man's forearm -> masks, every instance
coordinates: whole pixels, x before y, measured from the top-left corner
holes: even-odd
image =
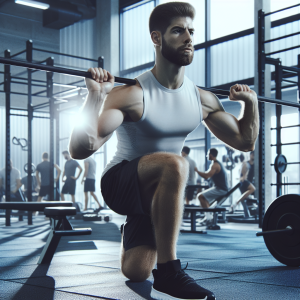
[[[90,153],[96,151],[95,146],[98,139],[98,117],[106,95],[99,92],[89,92],[89,93],[80,113],[80,120],[78,120],[78,126],[75,126],[71,135],[70,143],[69,145],[71,153],[75,153],[83,151]]]
[[[257,100],[252,100],[247,101],[244,101],[244,106],[245,104],[243,116],[239,121],[240,129],[244,143],[248,145],[249,149],[247,150],[254,150],[255,141],[256,141],[258,135],[259,129],[259,119],[258,104]]]
[[[208,179],[207,174],[207,173],[199,171],[196,172],[200,175],[198,176],[200,176],[204,178],[204,179]]]

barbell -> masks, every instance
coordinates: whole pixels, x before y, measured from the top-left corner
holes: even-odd
[[[63,74],[81,77],[89,78],[93,79],[91,73],[72,69],[64,68],[53,66],[40,64],[17,60],[12,59],[8,58],[0,57],[0,63],[8,65],[12,65],[22,67],[50,72],[60,73]],[[300,104],[298,103],[284,100],[276,99],[260,96],[258,96],[258,101],[263,102],[281,105],[295,107],[300,108]],[[231,92],[224,90],[204,87],[198,86],[200,88],[211,92],[218,95],[225,96],[229,96]],[[118,77],[115,77],[115,82],[131,85],[135,85],[137,80]]]
[[[265,213],[263,221],[262,232],[256,233],[256,236],[263,236],[266,246],[275,259],[288,266],[299,267],[300,265],[300,195],[296,194],[289,194],[280,196],[272,202]]]

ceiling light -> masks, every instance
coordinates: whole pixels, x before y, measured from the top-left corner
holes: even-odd
[[[45,10],[49,8],[51,6],[48,4],[36,1],[30,0],[15,0],[15,3],[28,6],[36,8]]]

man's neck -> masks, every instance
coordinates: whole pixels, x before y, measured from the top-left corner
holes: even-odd
[[[159,58],[161,59],[156,58],[156,63],[155,65],[151,71],[159,83],[163,86],[169,89],[178,89],[183,84],[185,68],[184,66],[178,66],[174,64],[171,63],[164,58]]]

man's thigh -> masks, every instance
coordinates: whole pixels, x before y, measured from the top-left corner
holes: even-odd
[[[142,204],[145,211],[150,214],[151,209],[151,205],[155,191],[156,191],[158,184],[163,176],[167,176],[163,172],[169,167],[175,169],[186,169],[188,165],[185,159],[178,155],[170,153],[161,152],[157,152],[152,154],[146,155],[141,158],[138,165],[138,175],[140,191],[141,196],[142,200]]]

